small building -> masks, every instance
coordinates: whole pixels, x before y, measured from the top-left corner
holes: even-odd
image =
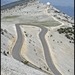
[[[47,2],[47,7],[50,7],[50,2]]]

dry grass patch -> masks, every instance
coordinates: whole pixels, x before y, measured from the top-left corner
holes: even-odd
[[[14,15],[12,16],[8,16],[2,17],[5,19],[10,19],[20,17],[18,15]]]

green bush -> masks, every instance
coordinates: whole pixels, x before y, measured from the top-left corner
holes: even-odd
[[[56,30],[60,33],[58,34],[65,33],[65,35],[68,39],[73,40],[75,39],[71,36],[74,34],[74,29],[72,27],[69,27],[65,28],[61,28]]]
[[[2,35],[4,35],[4,32],[1,32]]]
[[[68,42],[71,43],[71,41]]]
[[[41,69],[43,68],[38,68]]]
[[[7,30],[5,28],[4,32],[7,33]]]
[[[69,38],[72,40],[74,40],[74,38],[72,37]]]
[[[51,38],[53,35],[50,35]]]
[[[65,36],[69,39],[70,39],[70,37],[67,33]]]
[[[74,34],[74,31],[71,31],[72,34]]]
[[[5,51],[3,53],[6,57],[7,55],[5,52]]]
[[[27,64],[28,64],[28,61],[25,61],[22,63]]]
[[[48,71],[49,71],[48,67],[47,70]]]
[[[67,29],[66,31],[65,29],[65,33],[68,33]]]
[[[28,36],[28,34],[24,34],[26,35],[27,38]]]
[[[63,28],[61,28],[57,30],[60,34],[65,32]]]

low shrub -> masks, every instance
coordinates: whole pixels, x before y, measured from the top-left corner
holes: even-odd
[[[61,28],[57,30],[60,34],[65,32],[63,28]]]
[[[52,35],[49,36],[52,37]]]
[[[22,63],[27,64],[28,64],[28,61],[25,61]]]
[[[6,57],[7,55],[5,52],[5,51],[3,53]]]
[[[4,32],[1,32],[2,35],[4,35]]]
[[[28,34],[24,34],[26,35],[27,38],[28,36]]]
[[[40,67],[39,69],[41,69]]]
[[[67,33],[65,36],[69,39],[70,39],[70,37]]]

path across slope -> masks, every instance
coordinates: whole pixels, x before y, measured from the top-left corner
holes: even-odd
[[[44,26],[41,26],[41,25],[29,25],[29,26],[37,26],[37,27],[40,27],[43,30],[39,33],[39,38],[40,38],[44,51],[46,61],[51,70],[55,75],[61,75],[61,73],[57,70],[54,64],[54,65],[49,50],[46,40],[45,40],[45,35],[47,33],[48,30],[47,30],[47,28],[44,27]],[[16,43],[12,51],[12,54],[15,59],[19,60],[19,61],[23,61],[23,59],[20,57],[20,51],[23,43],[23,40],[24,39],[20,28],[19,25],[25,25],[25,24],[16,24],[16,29],[17,29],[18,38]],[[26,24],[27,25],[27,24]]]

